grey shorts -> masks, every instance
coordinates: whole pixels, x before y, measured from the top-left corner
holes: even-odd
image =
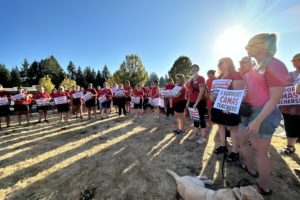
[[[281,120],[281,114],[277,106],[261,124],[260,128],[257,134],[258,137],[263,138],[271,138],[274,133],[276,129],[279,125]],[[239,125],[239,127],[245,129],[249,124],[251,122],[259,115],[262,110],[262,107],[258,108],[252,109],[252,114],[248,117],[241,117],[241,122]]]

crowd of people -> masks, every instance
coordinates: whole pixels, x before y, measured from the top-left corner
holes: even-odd
[[[51,105],[57,109],[61,122],[67,121],[71,112],[76,117],[83,118],[83,112],[87,112],[88,119],[109,117],[113,107],[119,116],[132,112],[134,118],[141,118],[149,109],[153,110],[153,117],[157,120],[160,116],[159,106],[163,106],[167,120],[175,115],[177,127],[174,133],[180,135],[185,133],[185,120],[190,108],[198,111],[199,120],[193,118],[193,133],[189,139],[203,145],[207,142],[209,133],[213,124],[217,125],[218,129],[219,144],[214,153],[219,154],[228,152],[226,137],[230,132],[232,144],[231,151],[226,158],[226,162],[238,162],[242,153],[245,161],[241,166],[249,175],[257,178],[256,187],[261,194],[268,195],[272,192],[270,188],[271,172],[271,160],[268,153],[272,137],[283,116],[284,124],[287,137],[287,146],[283,149],[283,153],[289,155],[295,153],[295,144],[299,138],[300,134],[298,123],[300,122],[300,104],[277,106],[286,86],[295,85],[295,93],[300,94],[299,76],[300,78],[300,54],[296,54],[291,61],[296,70],[289,72],[283,62],[275,58],[277,38],[275,34],[261,33],[251,38],[245,48],[248,54],[239,61],[240,67],[236,68],[232,59],[228,57],[221,58],[218,63],[218,69],[207,71],[208,80],[199,75],[200,68],[197,64],[192,65],[191,76],[185,76],[177,73],[175,83],[170,77],[162,91],[158,86],[158,81],[154,81],[150,87],[146,87],[138,82],[133,89],[128,81],[111,85],[104,83],[102,87],[94,88],[91,83],[86,90],[77,85],[68,90],[61,86],[57,90],[49,94],[41,86],[35,95],[28,94],[19,86],[18,91],[19,98],[15,99],[0,86],[0,95],[3,103],[6,97],[8,104],[2,103],[0,107],[0,126],[2,117],[6,117],[7,127],[10,123],[10,100],[14,101],[14,111],[16,112],[19,124],[21,125],[21,115],[24,114],[29,125],[29,105],[31,101],[35,101],[39,115],[38,122],[49,122],[47,113]],[[222,79],[227,79],[231,80],[228,90],[246,90],[239,114],[218,109],[213,106],[219,93],[212,92],[213,81]],[[204,117],[208,114],[208,120]],[[99,115],[96,113],[100,109]],[[170,92],[167,96],[166,91]]]

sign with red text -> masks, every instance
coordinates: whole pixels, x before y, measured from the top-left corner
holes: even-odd
[[[160,102],[160,98],[150,98],[149,100],[149,104],[153,106],[159,106]]]
[[[216,79],[218,80],[214,80],[212,83],[211,94],[214,94],[212,95],[217,96],[219,91],[222,89],[228,89],[232,81],[233,80],[227,79]]]
[[[118,97],[123,97],[124,95],[124,90],[119,89],[115,91],[115,96]]]
[[[298,75],[298,76],[294,82],[294,84],[300,83],[300,75]]]
[[[190,108],[191,107],[188,108],[189,114],[192,120],[196,121],[200,121],[200,117],[199,114],[198,109]]]
[[[183,88],[181,86],[177,86],[177,85],[172,89],[171,94],[172,97],[176,97],[181,90]]]
[[[54,99],[55,105],[67,104],[67,97],[66,96],[62,96],[60,97],[55,97]]]
[[[38,107],[43,106],[49,106],[50,104],[50,100],[45,98],[39,98],[41,99],[37,99],[35,100]]]
[[[93,95],[92,97],[92,93],[88,92],[86,94],[82,96],[83,101],[85,101],[85,102],[92,99]]]
[[[77,99],[82,97],[83,95],[83,93],[81,92],[77,92],[72,94],[73,99]]]
[[[243,99],[244,94],[244,90],[227,90],[224,89],[220,90],[217,97],[213,107],[217,109],[218,109],[232,113],[237,114],[239,113],[239,109]]]
[[[105,95],[103,95],[98,98],[98,99],[101,104],[107,101],[107,99]]]
[[[167,98],[171,97],[171,94],[172,90],[161,89],[160,94],[162,98]]]
[[[132,96],[131,99],[131,101],[135,104],[140,104],[140,97]]]
[[[25,94],[23,93],[19,93],[21,94],[17,94],[13,96],[12,96],[11,100],[14,101],[18,100],[23,99],[25,98]]]
[[[281,99],[280,100],[278,104],[279,106],[282,105],[299,105],[300,103],[300,95],[296,94],[295,91],[295,86],[287,86],[289,87],[285,87],[285,89]]]
[[[9,105],[9,101],[8,101],[7,97],[3,97],[1,98],[0,96],[0,106],[2,106]]]

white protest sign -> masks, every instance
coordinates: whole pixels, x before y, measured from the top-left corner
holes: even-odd
[[[176,97],[179,92],[181,91],[182,87],[181,86],[177,86],[177,85],[172,89],[171,94],[172,97]]]
[[[4,106],[9,104],[9,102],[7,98],[8,97],[3,97],[2,99],[0,96],[0,106]]]
[[[19,93],[21,94],[17,94],[13,96],[12,96],[11,100],[14,101],[19,100],[25,98],[25,94],[23,93]]]
[[[98,99],[100,103],[101,105],[102,103],[107,101],[107,99],[105,95],[103,95],[98,98]]]
[[[163,98],[159,98],[159,106],[163,108],[164,108],[164,105],[165,103]]]
[[[171,97],[171,94],[172,90],[161,89],[160,93],[161,97],[166,98]]]
[[[118,97],[123,97],[124,95],[124,90],[119,90],[121,89],[115,91],[115,96]]]
[[[83,93],[81,92],[77,92],[72,94],[73,99],[77,99],[82,97],[83,95]]]
[[[189,114],[192,120],[196,121],[200,121],[200,118],[199,113],[197,109],[191,108],[190,107],[188,108]]]
[[[55,105],[66,104],[67,104],[67,97],[66,96],[63,96],[59,97],[55,97],[54,99]]]
[[[134,104],[139,104],[140,102],[140,97],[137,97],[133,96],[132,95],[131,100]]]
[[[229,90],[221,89],[219,92],[213,107],[217,109],[218,109],[232,113],[238,114],[239,112],[240,106],[243,99],[244,94],[244,90]]]
[[[300,103],[300,95],[296,94],[295,91],[295,86],[287,86],[289,87],[285,87],[285,89],[281,99],[280,100],[278,104],[279,106],[284,105],[299,105]]]
[[[294,82],[294,84],[299,83],[300,83],[300,75],[298,75],[298,76]]]
[[[45,98],[39,98],[41,99],[36,99],[36,103],[38,107],[43,106],[49,106],[50,104],[50,100]]]
[[[218,80],[214,80],[212,83],[211,93],[216,96],[218,93],[220,89],[228,89],[228,88],[230,85],[232,81],[233,80],[227,79],[216,79]]]
[[[159,106],[160,98],[150,98],[149,100],[149,104],[153,106]]]
[[[91,99],[92,99],[93,95],[92,97],[92,93],[88,92],[86,94],[82,96],[83,101],[85,101],[85,102]]]

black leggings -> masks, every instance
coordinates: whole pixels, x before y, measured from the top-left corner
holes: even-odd
[[[199,113],[200,121],[201,122],[197,121],[194,121],[194,127],[199,128],[200,125],[201,127],[202,128],[206,128],[206,124],[204,114],[205,116],[206,108],[206,101],[204,100],[202,100],[198,103],[197,108]],[[189,107],[192,108],[194,104],[195,103],[189,103]]]
[[[124,97],[116,99],[118,107],[119,117],[121,115],[122,111],[122,109],[125,116],[126,114],[126,108],[125,110],[126,101]]]
[[[166,108],[167,108],[166,112],[166,116],[169,117],[170,113],[173,117],[174,113],[174,109],[170,107],[170,99],[167,99],[165,100],[166,104]]]

